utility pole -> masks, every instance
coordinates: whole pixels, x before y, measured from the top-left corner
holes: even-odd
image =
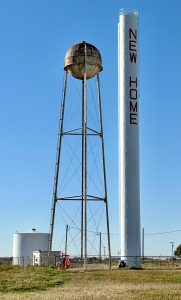
[[[144,228],[142,228],[142,259],[144,259]]]
[[[170,242],[172,249],[172,256],[174,256],[174,250],[173,252],[174,247],[174,243],[176,242]]]
[[[105,252],[105,248],[106,248],[104,245],[103,249],[104,247],[104,260],[106,257]]]
[[[67,224],[66,227],[66,232],[65,245],[65,258],[67,254],[67,247],[68,235],[68,231],[69,229]]]
[[[99,260],[101,263],[101,249],[102,239],[102,235],[101,232],[97,233],[98,236],[99,234]]]

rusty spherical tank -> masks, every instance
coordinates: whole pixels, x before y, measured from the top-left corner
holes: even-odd
[[[80,43],[75,45],[68,49],[68,50],[65,56],[65,60],[64,69],[69,72],[72,76],[78,79],[83,80],[84,78],[84,74],[86,71],[86,79],[89,79],[93,77],[97,74],[103,69],[102,64],[102,59],[100,53],[96,47],[90,44],[83,41],[83,42]]]

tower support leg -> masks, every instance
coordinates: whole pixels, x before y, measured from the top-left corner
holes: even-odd
[[[53,192],[52,207],[51,212],[50,231],[50,236],[49,241],[48,250],[49,256],[52,249],[52,244],[54,228],[55,214],[56,205],[57,199],[58,179],[59,178],[60,158],[61,149],[63,133],[64,118],[65,104],[66,97],[67,77],[67,71],[65,71],[64,76],[64,83],[62,93],[62,99],[60,116],[59,125],[58,139],[57,148],[56,164],[55,169],[54,185]]]

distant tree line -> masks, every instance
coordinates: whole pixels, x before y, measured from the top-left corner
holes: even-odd
[[[174,252],[174,255],[177,256],[181,256],[181,243],[176,249]]]

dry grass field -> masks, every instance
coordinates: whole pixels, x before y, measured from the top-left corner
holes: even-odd
[[[181,270],[163,270],[153,270],[139,270],[113,269],[112,271],[104,270],[97,270],[84,272],[80,270],[72,271],[59,270],[46,267],[30,267],[24,268],[1,265],[0,268],[0,300],[8,299],[21,300],[19,299],[34,300],[42,299],[47,300],[70,299],[74,300],[91,299],[99,300],[114,299],[130,300],[128,299],[139,300],[153,299],[174,300],[181,299]]]

